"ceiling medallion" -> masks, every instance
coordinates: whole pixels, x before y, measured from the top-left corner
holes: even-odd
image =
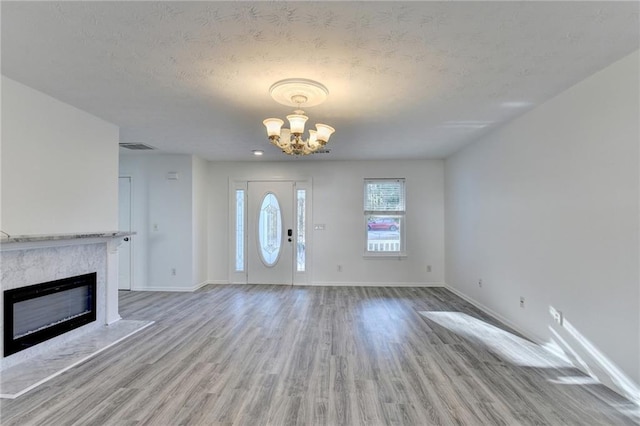
[[[304,79],[285,79],[277,82],[270,87],[270,93],[275,101],[284,105],[297,107],[293,114],[287,116],[291,128],[282,128],[284,121],[277,118],[269,118],[263,121],[270,141],[288,155],[305,155],[312,154],[324,147],[335,130],[330,126],[318,123],[315,130],[309,130],[309,137],[305,140],[303,136],[305,123],[308,119],[301,107],[318,105],[325,101],[328,94],[327,88],[323,85],[312,80]]]

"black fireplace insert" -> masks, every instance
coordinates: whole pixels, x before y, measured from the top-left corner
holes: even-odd
[[[4,291],[4,357],[15,353],[87,324],[96,320],[96,272]]]

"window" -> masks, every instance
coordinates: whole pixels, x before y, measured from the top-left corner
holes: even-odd
[[[279,202],[274,193],[269,192],[264,197],[261,204],[258,223],[258,237],[261,259],[265,266],[272,267],[277,263],[281,250],[283,237],[282,232],[282,216]]]
[[[389,255],[396,256],[405,254],[405,179],[365,179],[364,186],[364,209],[366,240],[365,247],[365,254],[379,256]]]
[[[297,240],[296,268],[297,272],[305,272],[306,266],[306,243],[305,239],[306,231],[306,189],[299,189],[296,191],[297,197],[297,235],[296,242]]]
[[[236,197],[235,219],[236,223],[235,248],[235,271],[238,272],[244,271],[244,211],[245,191],[242,189],[237,189],[235,193]]]

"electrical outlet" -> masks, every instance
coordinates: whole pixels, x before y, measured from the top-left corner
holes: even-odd
[[[337,265],[337,272],[342,272],[342,265]]]
[[[431,265],[427,265],[427,272],[432,272],[432,267]]]
[[[171,270],[171,274],[172,276],[176,276],[176,268],[172,268]]]
[[[481,289],[483,286],[483,281],[484,280],[480,279],[478,281],[478,285]]]
[[[556,311],[558,310],[554,311],[553,315],[555,322],[559,324],[561,327],[563,324],[563,315],[561,311]]]
[[[521,296],[520,299],[520,307],[523,308],[525,307],[525,298]]]

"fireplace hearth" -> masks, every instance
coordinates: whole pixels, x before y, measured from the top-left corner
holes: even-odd
[[[8,356],[92,322],[96,320],[96,279],[97,273],[85,274],[20,288],[5,290],[4,295],[4,357]]]

